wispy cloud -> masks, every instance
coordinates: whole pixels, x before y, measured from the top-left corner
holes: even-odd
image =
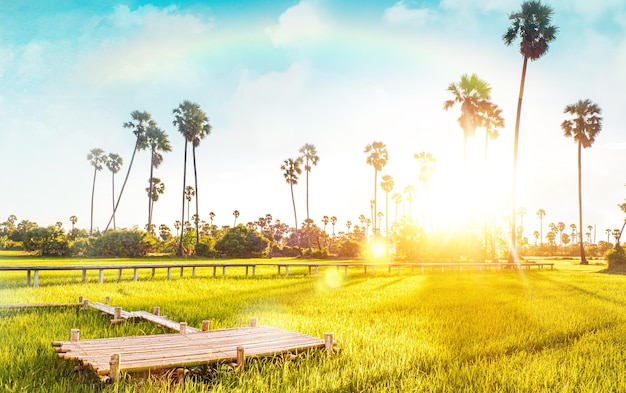
[[[278,24],[266,28],[266,32],[270,37],[275,46],[284,46],[320,37],[326,29],[322,20],[315,2],[303,0],[296,5],[289,8],[279,16]]]
[[[401,0],[392,6],[384,11],[383,19],[387,22],[393,24],[410,24],[423,25],[431,15],[432,11],[426,8],[416,9],[412,9],[407,7],[404,1]]]

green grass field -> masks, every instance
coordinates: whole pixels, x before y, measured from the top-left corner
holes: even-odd
[[[600,273],[605,265],[578,266],[575,261],[558,261],[554,271],[524,270],[414,273],[340,274],[334,269],[320,269],[319,277],[290,273],[289,277],[277,277],[270,272],[247,278],[240,275],[188,278],[143,277],[135,283],[130,277],[98,283],[93,280],[82,284],[78,273],[42,280],[39,288],[26,287],[23,274],[0,272],[0,304],[71,302],[82,296],[96,302],[110,296],[112,304],[128,310],[149,309],[158,305],[167,317],[198,327],[203,319],[210,319],[212,328],[245,326],[253,316],[261,323],[321,337],[327,332],[333,332],[343,352],[328,359],[320,350],[299,355],[295,362],[272,359],[248,361],[244,373],[235,373],[226,366],[213,368],[210,373],[194,373],[182,384],[172,384],[165,378],[129,378],[117,385],[106,385],[88,374],[79,379],[70,362],[57,359],[50,342],[69,339],[70,328],[81,328],[81,338],[164,333],[164,329],[145,323],[109,324],[108,318],[93,310],[78,308],[54,308],[0,311],[0,392],[421,392],[626,392],[626,290],[626,276]]]

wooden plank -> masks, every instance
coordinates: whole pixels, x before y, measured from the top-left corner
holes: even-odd
[[[133,316],[152,322],[159,325],[173,330],[180,331],[180,323],[168,319],[162,316],[158,316],[154,314],[150,313],[146,311],[133,311]],[[196,328],[187,326],[186,329],[187,333],[195,332],[199,332],[202,330]]]

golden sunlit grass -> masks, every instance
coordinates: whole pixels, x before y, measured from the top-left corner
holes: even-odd
[[[132,379],[117,386],[102,386],[90,379],[79,381],[68,363],[55,358],[50,341],[67,339],[71,328],[81,328],[81,338],[150,333],[156,329],[148,324],[125,324],[110,326],[107,318],[91,310],[57,309],[0,311],[0,391],[90,392],[95,389],[105,392],[383,392],[428,391],[451,392],[515,391],[538,392],[573,391],[581,392],[626,391],[626,380],[623,371],[626,366],[626,317],[622,311],[626,303],[626,276],[599,274],[604,265],[579,266],[572,261],[558,260],[556,271],[500,271],[365,275],[358,273],[345,274],[333,268],[321,269],[318,277],[300,275],[251,277],[185,278],[62,285],[58,283],[37,288],[3,287],[4,276],[0,276],[0,297],[2,303],[75,301],[81,295],[95,301],[111,295],[111,302],[128,310],[148,309],[157,304],[168,317],[198,326],[203,319],[212,319],[212,328],[244,326],[252,316],[258,317],[260,323],[298,331],[320,337],[332,330],[343,352],[330,358],[318,352],[300,355],[296,361],[250,361],[243,375],[219,367],[210,378],[191,377],[185,384],[172,387],[158,380],[144,381]]]

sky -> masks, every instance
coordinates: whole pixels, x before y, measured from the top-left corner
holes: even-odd
[[[45,226],[61,221],[69,229],[69,216],[78,216],[78,227],[89,229],[93,169],[86,156],[93,147],[121,155],[126,162],[115,178],[116,191],[120,189],[136,140],[131,130],[123,127],[134,110],[148,111],[169,137],[173,148],[155,174],[167,188],[155,206],[153,223],[172,225],[181,216],[184,138],[173,125],[172,110],[186,99],[199,104],[211,120],[212,132],[197,146],[199,214],[204,221],[214,211],[216,225],[234,225],[233,210],[241,212],[237,223],[254,221],[267,214],[293,226],[294,222],[291,194],[280,167],[285,159],[298,157],[298,149],[307,142],[316,146],[320,160],[309,174],[310,217],[320,226],[322,215],[337,216],[337,230],[345,230],[346,220],[357,224],[359,214],[370,215],[374,170],[366,163],[365,146],[377,140],[386,144],[390,159],[380,174],[394,177],[394,192],[402,192],[409,183],[418,188],[414,209],[427,212],[433,221],[444,222],[482,203],[503,217],[510,213],[513,136],[522,62],[518,43],[506,47],[501,38],[510,23],[508,15],[521,7],[518,0],[365,1],[329,0],[275,1],[103,1],[61,0],[53,2],[0,0],[0,164],[3,179],[0,188],[0,222],[12,214]],[[617,206],[626,198],[626,143],[624,97],[626,81],[626,4],[621,0],[558,0],[543,2],[553,7],[558,34],[546,55],[528,66],[520,129],[517,205],[527,210],[523,223],[527,237],[540,228],[536,210],[545,209],[544,228],[551,222],[578,223],[576,142],[562,135],[563,107],[588,97],[602,108],[603,127],[592,148],[582,151],[583,221],[596,228],[597,240],[605,239],[604,229],[620,228],[625,216]],[[484,130],[469,140],[468,165],[463,162],[463,135],[457,121],[461,108],[443,109],[443,102],[449,98],[448,85],[473,72],[492,86],[492,101],[502,108],[506,123],[498,138],[489,142],[488,181],[478,180],[476,173],[484,165]],[[138,151],[116,216],[117,227],[145,226],[147,219],[148,151]],[[105,229],[112,211],[111,174],[106,168],[96,175],[93,228]],[[432,152],[438,163],[428,194],[418,179],[419,165],[412,155],[421,151]],[[306,216],[306,189],[304,172],[294,190],[299,224]],[[385,212],[384,195],[379,187],[378,210]],[[390,205],[388,215],[391,221],[395,209]]]

